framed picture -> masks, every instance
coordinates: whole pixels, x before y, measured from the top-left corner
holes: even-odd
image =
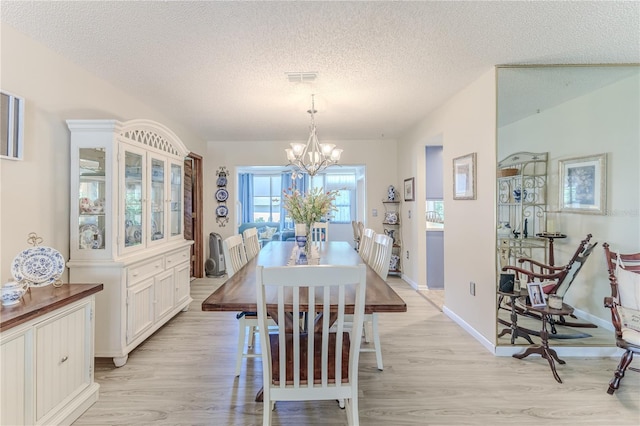
[[[22,160],[23,156],[24,132],[24,110],[25,102],[24,98],[13,95],[4,91],[0,91],[0,157],[18,160]]]
[[[414,178],[413,177],[404,180],[404,201],[415,201],[415,197]]]
[[[527,283],[527,288],[530,300],[530,305],[536,307],[547,305],[546,304],[542,287],[541,283],[537,282],[533,282],[531,283]]]
[[[461,157],[453,158],[453,199],[462,200],[469,200],[476,199],[476,153],[472,153]]]
[[[559,161],[559,177],[560,187],[559,191],[560,201],[560,210],[568,212],[599,214],[604,214],[606,210],[606,178],[607,154],[600,154],[598,155],[568,159]]]

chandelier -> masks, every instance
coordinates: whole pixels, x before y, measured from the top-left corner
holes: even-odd
[[[317,132],[314,117],[316,112],[314,102],[314,95],[312,95],[312,105],[311,109],[307,111],[311,116],[310,134],[306,144],[300,143],[291,143],[291,148],[285,149],[288,161],[287,166],[292,166],[298,170],[293,173],[294,178],[306,173],[310,176],[315,176],[316,174],[330,166],[337,164],[340,159],[342,149],[335,148],[335,144],[324,143],[320,144],[317,137]]]

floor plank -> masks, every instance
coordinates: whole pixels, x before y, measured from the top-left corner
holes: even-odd
[[[552,422],[556,425],[640,425],[640,374],[629,371],[614,396],[607,395],[606,390],[618,359],[566,358],[567,364],[557,367],[564,384],[554,381],[546,360],[534,355],[521,361],[510,357],[495,357],[431,303],[398,278],[390,277],[389,282],[408,305],[408,313],[380,314],[380,325],[385,371],[377,371],[374,353],[362,353],[359,370],[360,422],[364,425],[529,425]],[[261,425],[262,405],[254,402],[255,393],[261,388],[261,361],[255,358],[244,361],[240,378],[234,378],[235,349],[238,329],[234,313],[202,312],[199,304],[224,281],[220,279],[199,279],[192,282],[192,303],[189,310],[178,315],[133,352],[125,366],[116,369],[109,359],[97,359],[95,377],[101,386],[99,400],[76,421],[75,425]],[[280,402],[274,414],[274,425],[346,425],[346,415],[333,401],[325,402]]]

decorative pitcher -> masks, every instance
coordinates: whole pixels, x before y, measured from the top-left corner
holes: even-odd
[[[387,235],[391,238],[393,244],[394,243],[395,245],[395,238],[394,236],[395,230],[385,229],[384,232]]]

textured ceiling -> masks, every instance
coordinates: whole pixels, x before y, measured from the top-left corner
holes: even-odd
[[[97,75],[122,88],[197,132],[206,140],[306,140],[311,93],[316,93],[316,121],[320,139],[363,139],[396,138],[440,104],[497,64],[612,63],[640,63],[640,3],[635,1],[619,2],[436,2],[177,2],[2,1],[0,11],[3,22],[35,39]],[[285,72],[316,71],[320,77],[313,83],[289,83]]]

